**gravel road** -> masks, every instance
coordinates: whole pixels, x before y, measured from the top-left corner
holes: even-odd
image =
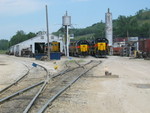
[[[45,112],[48,113],[150,113],[150,106],[149,108],[150,102],[150,60],[136,59],[131,59],[124,57],[111,56],[106,59],[98,59],[90,57],[85,58],[81,58],[81,60],[89,61],[90,59],[101,60],[104,62],[102,64],[92,70],[86,75],[79,80],[71,87],[65,92],[55,101],[52,104]],[[12,60],[12,56],[8,56],[0,55],[0,88],[4,88],[4,84],[8,84],[19,76],[23,72],[26,70],[22,69],[23,65],[22,65],[15,60]],[[45,62],[39,61],[39,63],[49,66],[51,69],[54,65],[54,61]],[[106,70],[113,74],[110,76],[104,76],[105,70]],[[63,57],[61,61],[56,61],[56,63],[61,64],[67,59]],[[33,61],[35,59],[27,59]],[[80,60],[79,58],[74,58]],[[25,58],[20,58],[23,59]]]
[[[148,61],[141,59],[130,59],[126,57],[120,57],[112,56],[107,59],[100,59],[104,61],[103,62],[101,66],[100,64],[97,68],[95,68],[88,74],[83,77],[78,81],[69,89],[64,93],[52,104],[47,111],[49,113],[150,113],[150,106],[149,108],[150,102],[150,68],[150,61]],[[105,69],[106,70],[113,74],[110,76],[104,76]],[[85,60],[94,59],[90,57]]]

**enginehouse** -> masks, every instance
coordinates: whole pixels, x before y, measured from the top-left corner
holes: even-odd
[[[45,52],[45,50],[47,42],[47,37],[46,32],[41,32],[43,33],[37,34],[37,36],[30,39],[17,44],[10,47],[9,54],[17,56],[34,56],[36,54],[44,54]],[[57,51],[62,52],[63,52],[63,44],[62,37],[60,37],[50,34],[49,36],[49,40],[51,44],[51,51],[56,51],[57,48]],[[56,44],[56,43],[59,43],[59,49]],[[53,44],[53,48],[52,46]]]

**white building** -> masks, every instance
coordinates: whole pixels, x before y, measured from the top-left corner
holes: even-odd
[[[16,55],[21,56],[21,51],[24,49],[29,49],[34,55],[37,51],[37,47],[36,49],[37,46],[35,45],[39,44],[43,44],[43,45],[47,43],[47,36],[45,32],[38,34],[37,36],[30,39],[22,42],[10,47],[10,53]],[[49,41],[51,42],[55,41],[60,42],[60,52],[64,51],[63,50],[63,48],[62,37],[60,37],[50,34],[49,37]]]

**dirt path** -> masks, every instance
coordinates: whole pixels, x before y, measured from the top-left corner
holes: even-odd
[[[10,56],[4,55],[0,55],[0,89],[1,89],[14,81],[19,77],[23,74],[21,73],[25,73],[26,69],[24,65],[21,64],[17,61],[12,58],[8,57]]]

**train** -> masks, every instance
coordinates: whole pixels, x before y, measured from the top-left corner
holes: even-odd
[[[51,53],[52,52],[60,52],[60,42],[54,41],[49,43]],[[44,47],[45,54],[46,52],[47,54],[48,47],[48,43],[46,43]]]
[[[123,50],[127,49],[125,47],[125,42],[115,42],[113,45],[113,55],[118,56],[122,56],[123,54]]]
[[[113,46],[113,55],[124,56],[133,56],[139,58],[150,58],[150,38],[138,38],[138,40],[134,41],[128,41],[128,40],[121,42],[115,42]]]
[[[69,55],[72,56],[77,56],[82,57],[83,56],[84,57],[88,55],[89,55],[89,53],[90,43],[86,40],[81,40],[77,41],[71,41],[69,47]]]
[[[69,56],[81,57],[85,57],[90,55],[95,57],[99,58],[103,57],[104,59],[108,54],[108,40],[105,38],[97,38],[93,40],[71,40],[69,46]],[[61,52],[60,49],[60,43],[55,41],[54,41],[50,43],[49,42],[50,46],[50,51],[53,52]],[[46,54],[48,49],[47,46],[49,44],[45,44],[44,46],[44,50]],[[61,53],[62,55],[64,54],[62,53]]]
[[[106,55],[108,55],[109,48],[108,44],[108,40],[105,38],[97,38],[91,42],[90,53],[90,55],[100,58],[101,57],[106,57]]]
[[[141,53],[140,57],[141,56],[144,58],[150,58],[150,38],[145,39],[147,38],[139,40],[139,52]]]
[[[74,41],[70,42],[69,49],[69,54],[70,56],[74,56],[85,57],[89,55],[94,56],[99,58],[103,57],[107,57],[105,56],[108,55],[108,40],[105,38],[97,38],[94,40],[89,40],[91,41],[85,40]]]

